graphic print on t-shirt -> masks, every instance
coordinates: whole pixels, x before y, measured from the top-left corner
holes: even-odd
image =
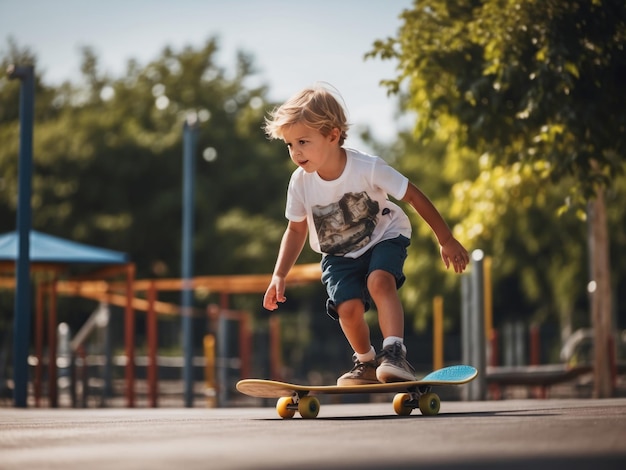
[[[377,201],[371,199],[366,192],[355,193],[351,192],[343,195],[339,201],[323,206],[317,205],[312,208],[312,214],[320,246],[322,252],[340,256],[359,249],[368,243],[378,220],[379,205]]]

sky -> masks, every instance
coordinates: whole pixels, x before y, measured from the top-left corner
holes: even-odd
[[[336,87],[345,101],[351,125],[368,125],[376,138],[388,142],[392,140],[399,127],[407,127],[407,121],[397,117],[396,97],[388,97],[386,89],[379,85],[380,80],[396,77],[396,62],[362,58],[376,40],[395,36],[401,24],[399,16],[403,10],[411,8],[413,0],[108,0],[0,0],[0,52],[7,52],[9,38],[14,39],[19,47],[27,47],[37,56],[37,72],[43,74],[45,84],[57,85],[66,79],[78,83],[81,47],[90,46],[99,58],[100,70],[116,78],[122,77],[129,59],[136,59],[142,66],[156,59],[167,45],[178,51],[187,46],[199,48],[210,38],[217,37],[219,44],[218,64],[228,70],[233,70],[237,50],[251,54],[258,71],[254,85],[265,84],[269,87],[269,99],[281,102],[304,87],[319,81],[325,81]],[[356,137],[348,138],[347,145],[354,144]]]

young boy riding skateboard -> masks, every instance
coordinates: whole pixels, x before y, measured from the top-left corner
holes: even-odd
[[[285,214],[288,224],[282,239],[273,276],[264,296],[263,307],[274,311],[285,299],[285,278],[299,256],[308,237],[311,248],[322,255],[322,280],[329,296],[326,306],[327,313],[338,321],[354,352],[352,369],[338,378],[337,385],[355,385],[415,380],[415,371],[406,359],[406,348],[404,344],[404,313],[397,291],[405,281],[403,270],[411,235],[411,226],[408,218],[401,208],[388,199],[388,194],[411,205],[432,229],[439,243],[441,257],[447,268],[452,265],[456,273],[462,273],[469,262],[468,252],[453,236],[447,224],[429,199],[404,176],[381,159],[343,146],[349,128],[344,110],[332,92],[325,88],[316,86],[301,91],[270,113],[265,123],[265,131],[270,138],[281,139],[286,143],[291,159],[298,167],[292,174],[288,188]],[[377,308],[380,328],[384,339],[381,351],[377,354],[371,343],[369,329],[364,316],[373,301]]]

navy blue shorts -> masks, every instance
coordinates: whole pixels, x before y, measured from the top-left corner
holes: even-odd
[[[403,267],[407,254],[407,248],[410,244],[410,240],[402,235],[396,238],[380,242],[356,259],[331,255],[325,255],[322,260],[322,281],[325,285],[329,298],[326,304],[327,314],[338,321],[336,306],[347,300],[358,299],[362,300],[365,310],[369,310],[371,303],[371,298],[367,288],[367,278],[372,271],[383,270],[392,274],[396,280],[396,288],[400,288],[406,279],[403,273]]]

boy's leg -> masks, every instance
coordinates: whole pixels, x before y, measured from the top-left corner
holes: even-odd
[[[349,343],[355,352],[353,359],[354,365],[352,369],[338,378],[337,385],[341,386],[370,384],[379,382],[376,376],[376,370],[377,364],[375,351],[370,342],[370,331],[364,316],[365,310],[362,299],[352,299],[343,302],[337,306],[337,312],[341,328]]]
[[[406,359],[406,348],[403,343],[404,329],[404,312],[397,291],[404,281],[403,266],[409,241],[403,237],[381,242],[373,251],[370,263],[370,272],[367,279],[367,285],[370,296],[377,307],[380,327],[384,338],[383,349],[379,355],[380,364],[377,370],[377,377],[379,381],[384,382],[415,380],[415,371]]]
[[[377,308],[380,328],[384,339],[392,335],[403,339],[404,333],[404,311],[397,290],[397,285],[395,277],[390,273],[381,269],[379,269],[370,273],[367,280],[367,284],[370,295]]]
[[[370,331],[364,316],[369,301],[366,290],[365,279],[369,263],[367,259],[352,259],[327,255],[322,262],[322,280],[326,286],[329,297],[327,304],[327,313],[333,318],[338,320],[345,336],[354,351],[353,361],[354,365],[350,371],[342,375],[337,381],[337,385],[353,385],[378,383],[375,371],[377,365],[375,352],[370,342]]]
[[[370,352],[371,347],[369,326],[365,320],[365,311],[363,303],[361,299],[353,299],[343,302],[337,306],[337,311],[341,328],[349,343],[357,355],[362,355]]]

